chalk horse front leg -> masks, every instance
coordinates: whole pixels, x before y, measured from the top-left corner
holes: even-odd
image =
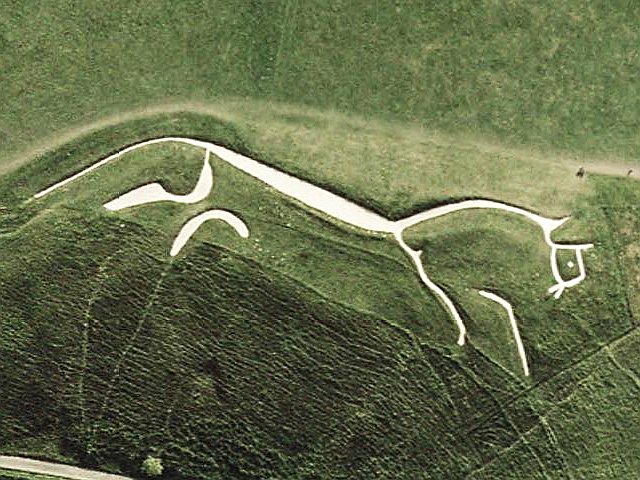
[[[444,290],[430,279],[424,269],[421,259],[422,251],[413,249],[407,245],[403,238],[404,229],[402,228],[394,232],[394,237],[397,241],[402,249],[407,253],[414,263],[417,269],[421,281],[439,298],[449,311],[451,315],[454,319],[458,328],[459,332],[457,343],[461,346],[465,344],[466,332],[466,327],[456,307]]]

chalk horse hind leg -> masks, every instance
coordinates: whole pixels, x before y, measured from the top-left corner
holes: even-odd
[[[415,265],[421,280],[440,300],[448,310],[455,321],[459,332],[457,343],[461,346],[465,345],[466,334],[467,330],[462,318],[455,305],[443,289],[431,280],[424,269],[421,259],[422,251],[413,249],[407,245],[402,236],[404,229],[399,229],[394,233],[394,237],[400,246],[409,256]]]

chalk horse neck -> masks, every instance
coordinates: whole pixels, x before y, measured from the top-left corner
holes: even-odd
[[[555,243],[551,237],[551,232],[566,222],[569,218],[555,219],[546,218],[525,209],[491,200],[468,200],[433,208],[401,220],[393,221],[337,195],[226,148],[206,142],[198,142],[198,146],[215,155],[223,161],[254,177],[289,197],[294,199],[317,211],[357,228],[363,233],[391,234],[414,263],[421,280],[442,302],[454,319],[459,330],[458,345],[464,345],[467,330],[459,312],[451,299],[444,290],[430,279],[423,266],[421,259],[422,252],[411,248],[403,239],[403,233],[409,228],[431,219],[459,211],[473,209],[489,209],[505,211],[524,217],[540,226],[543,232],[545,242],[551,248],[550,259],[551,268],[556,284],[549,289],[549,293],[555,293],[555,298],[559,298],[565,289],[579,284],[586,276],[582,252],[594,245],[590,244],[568,245]],[[580,272],[578,276],[570,280],[564,280],[561,276],[557,258],[557,250],[573,250],[576,255]]]
[[[409,228],[429,220],[459,211],[473,209],[488,209],[504,211],[521,216],[535,223],[542,229],[545,242],[550,248],[550,261],[552,273],[556,282],[549,290],[558,299],[566,288],[579,284],[586,276],[582,252],[594,246],[590,244],[567,245],[555,243],[551,237],[551,233],[570,218],[555,219],[547,218],[522,208],[491,200],[468,200],[433,208],[397,221],[393,221],[324,189],[214,143],[182,137],[162,137],[133,145],[97,162],[86,169],[36,194],[34,198],[39,198],[62,186],[127,153],[149,145],[167,142],[176,142],[190,145],[204,149],[205,155],[203,168],[196,188],[190,194],[182,196],[168,193],[157,183],[145,185],[127,193],[105,204],[106,208],[113,211],[159,201],[170,201],[184,203],[194,203],[202,200],[208,196],[212,187],[212,173],[209,161],[212,155],[253,177],[288,197],[297,201],[315,211],[356,228],[363,235],[391,235],[414,264],[422,283],[437,296],[453,317],[459,330],[458,345],[464,345],[467,331],[464,323],[455,305],[445,291],[430,279],[423,266],[421,259],[422,251],[412,249],[404,240],[403,233]],[[215,210],[200,215],[185,224],[186,237],[177,239],[171,254],[176,254],[201,223],[209,219],[218,219],[227,222],[244,238],[249,237],[249,230],[239,218],[230,212]],[[560,273],[557,256],[558,250],[574,250],[578,263],[579,275],[569,280],[564,280]],[[493,298],[497,295],[485,293],[484,297]]]

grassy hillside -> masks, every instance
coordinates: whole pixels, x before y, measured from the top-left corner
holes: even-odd
[[[366,0],[334,1],[249,2],[234,0],[166,2],[104,1],[78,4],[62,0],[36,4],[5,0],[0,3],[0,105],[0,152],[2,164],[46,137],[53,138],[61,131],[99,121],[105,117],[188,100],[221,109],[227,98],[260,99],[268,103],[287,102],[303,106],[402,120],[479,139],[554,148],[598,157],[638,159],[638,76],[639,8],[632,2],[543,1],[534,3],[518,1],[458,0],[451,2],[371,2]]]
[[[447,2],[397,2],[292,0],[287,2],[230,0],[45,2],[0,1],[0,452],[40,457],[135,475],[148,454],[161,456],[169,479],[523,479],[636,478],[640,467],[638,324],[640,317],[640,184],[638,96],[640,8],[632,2],[454,0]],[[140,150],[43,199],[27,201],[36,192],[128,144],[163,135],[181,135],[214,141],[315,183],[394,219],[454,200],[489,197],[555,217],[574,216],[555,236],[558,241],[595,243],[585,257],[589,277],[555,302],[546,292],[552,281],[546,248],[535,225],[497,213],[464,212],[415,227],[407,234],[411,246],[425,250],[425,267],[456,301],[470,330],[467,346],[456,347],[456,326],[439,302],[423,288],[409,260],[390,239],[366,237],[314,215],[215,160],[214,192],[204,203],[188,206],[162,204],[111,214],[100,205],[132,187],[157,179],[176,194],[190,191],[201,167],[202,151],[168,144]],[[253,235],[245,241],[219,221],[206,224],[174,260],[168,254],[173,238],[186,219],[208,208],[228,208],[246,221]],[[524,377],[504,310],[478,296],[479,288],[495,291],[513,303],[530,364],[532,377]],[[598,177],[595,171],[623,176],[634,168],[631,178]],[[581,164],[588,170],[584,180],[574,174]],[[576,275],[566,263],[562,256],[563,275]]]
[[[178,194],[191,190],[201,167],[202,152],[189,146],[161,145],[140,150],[43,199],[24,203],[30,194],[91,162],[137,137],[181,132],[199,122],[221,142],[250,153],[254,147],[235,128],[215,120],[189,116],[126,124],[74,142],[3,178],[0,247],[0,302],[3,306],[0,375],[5,400],[0,406],[0,444],[4,453],[38,454],[45,450],[67,455],[84,464],[133,473],[148,454],[162,456],[168,478],[579,478],[607,474],[630,479],[638,468],[634,455],[609,458],[637,443],[635,390],[639,373],[633,370],[637,299],[637,208],[640,191],[635,181],[589,177],[571,194],[567,175],[565,203],[576,218],[558,233],[558,241],[592,241],[597,245],[586,257],[589,279],[554,302],[545,293],[552,280],[540,232],[530,224],[503,215],[466,212],[414,228],[408,238],[429,253],[425,265],[462,307],[470,327],[469,344],[460,350],[453,322],[435,299],[422,288],[409,262],[390,240],[365,238],[310,214],[242,174],[214,161],[214,192],[203,204],[188,206],[160,204],[109,214],[101,204],[138,184],[158,180]],[[253,235],[244,241],[222,224],[207,224],[174,260],[167,253],[179,225],[198,212],[212,207],[232,209],[248,223]],[[516,307],[533,375],[524,378],[503,313],[493,304],[479,302],[480,287],[502,292]],[[539,202],[549,182],[523,190],[523,204]],[[365,202],[377,192],[375,182],[369,190],[352,187],[343,193]],[[379,201],[369,206],[396,216],[400,203]],[[298,165],[312,165],[323,153],[312,150]],[[399,196],[406,204],[438,198]],[[380,146],[372,138],[362,137],[371,152]],[[559,208],[538,203],[539,210]]]

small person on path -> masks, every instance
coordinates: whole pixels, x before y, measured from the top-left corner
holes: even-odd
[[[627,175],[627,176],[631,176],[633,172],[633,171],[632,169],[628,170]]]
[[[583,178],[585,174],[585,169],[581,166],[578,171],[577,170],[576,176],[580,178]]]

